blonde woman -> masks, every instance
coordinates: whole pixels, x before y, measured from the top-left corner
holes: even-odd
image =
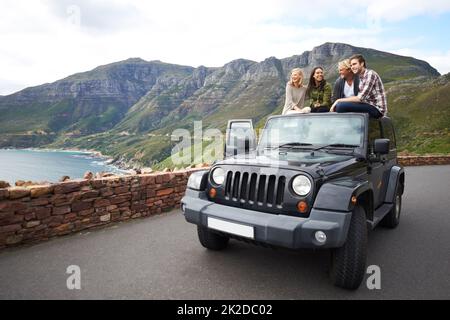
[[[359,76],[354,74],[351,69],[350,60],[346,59],[339,62],[338,66],[339,74],[339,78],[336,80],[332,96],[332,103],[334,103],[337,99],[346,98],[358,95],[359,91]]]
[[[308,113],[312,110],[308,107],[304,107],[305,98],[306,94],[306,88],[303,84],[304,76],[303,72],[300,68],[296,68],[291,71],[290,80],[286,86],[286,96],[285,103],[282,114],[284,115],[292,113]]]

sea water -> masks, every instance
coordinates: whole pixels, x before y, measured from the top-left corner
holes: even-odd
[[[63,176],[68,176],[73,179],[83,178],[85,172],[90,171],[94,173],[103,171],[121,174],[127,172],[109,164],[107,160],[91,153],[74,151],[43,150],[31,149],[0,149],[0,180],[6,181],[13,185],[18,180],[41,182],[40,181],[56,182]]]

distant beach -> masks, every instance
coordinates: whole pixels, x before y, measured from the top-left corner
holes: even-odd
[[[100,152],[89,150],[46,149],[30,148],[25,149],[0,149],[0,180],[6,181],[13,185],[18,180],[41,182],[56,182],[63,176],[68,176],[73,179],[83,178],[85,172],[89,171],[94,173],[103,171],[118,174],[125,174],[127,170],[122,169],[112,164],[113,159],[109,157],[103,156]]]

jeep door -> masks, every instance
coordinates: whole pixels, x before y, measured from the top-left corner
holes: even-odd
[[[374,153],[374,140],[382,138],[382,133],[380,120],[371,118],[369,120],[368,140],[367,159],[369,159],[368,170],[369,181],[372,183],[373,187],[374,204],[374,208],[378,207],[383,203],[384,197],[383,191],[384,187],[383,188],[384,183],[383,180],[385,172],[385,166],[382,160],[382,157],[380,157]]]
[[[256,148],[256,136],[252,121],[251,119],[234,119],[228,121],[226,132],[226,136],[224,152],[224,158],[225,158],[239,154],[243,154],[247,152]]]
[[[384,200],[386,193],[389,180],[389,176],[391,171],[391,168],[395,165],[397,165],[397,156],[396,141],[395,132],[393,127],[392,122],[389,118],[382,118],[381,120],[382,134],[383,138],[390,140],[389,147],[389,153],[381,158],[385,161],[384,165],[383,184],[380,197]]]

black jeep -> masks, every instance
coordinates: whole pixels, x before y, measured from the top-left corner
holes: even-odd
[[[357,289],[364,278],[366,264],[367,228],[374,228],[379,224],[394,229],[399,223],[405,175],[403,168],[398,164],[394,129],[390,118],[373,119],[363,113],[326,113],[273,116],[268,119],[258,144],[251,120],[231,120],[228,124],[224,160],[215,162],[209,170],[196,172],[190,176],[185,196],[182,200],[182,210],[187,221],[198,225],[198,236],[201,244],[208,249],[219,250],[226,248],[230,238],[267,245],[294,249],[303,248],[332,248],[332,261],[330,271],[331,280],[335,285],[349,289]]]

